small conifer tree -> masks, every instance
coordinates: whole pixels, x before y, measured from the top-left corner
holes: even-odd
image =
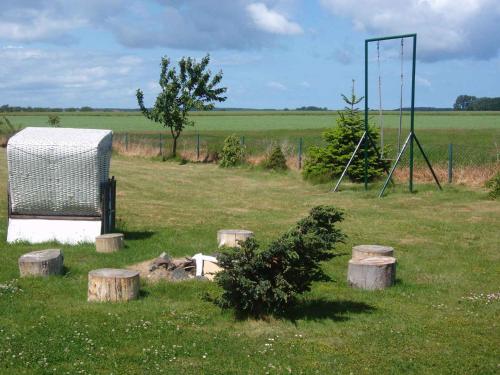
[[[284,171],[288,169],[286,162],[286,158],[284,154],[280,145],[275,145],[272,149],[271,153],[267,156],[263,163],[264,168],[277,171]]]
[[[233,167],[243,163],[245,159],[245,147],[241,144],[239,139],[234,134],[227,137],[224,141],[224,145],[221,152],[220,167]]]
[[[343,100],[347,105],[339,114],[336,127],[323,133],[322,136],[327,146],[313,146],[309,148],[306,157],[303,170],[303,178],[321,182],[325,182],[341,175],[347,163],[351,157],[355,149],[365,130],[364,121],[359,111],[355,106],[363,100],[363,97],[359,98],[355,96],[354,87],[350,98],[342,95]],[[376,152],[372,147],[368,147],[368,180],[370,181],[382,175],[387,165],[387,161],[380,160]],[[364,149],[361,149],[356,155],[347,172],[347,176],[354,182],[360,182],[364,180]],[[379,136],[373,127],[369,127],[368,133],[376,144]],[[368,143],[368,138],[364,140]]]

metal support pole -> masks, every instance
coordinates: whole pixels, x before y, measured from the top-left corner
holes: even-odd
[[[453,180],[453,144],[450,143],[448,149],[448,183],[451,184]]]
[[[416,143],[422,154],[432,174],[434,179],[440,190],[442,190],[442,188],[436,175],[429,160],[426,155],[418,139],[414,134],[413,137],[415,139]]]
[[[416,53],[417,37],[416,33],[413,37],[412,72],[412,83],[411,106],[411,118],[410,141],[410,147],[409,170],[409,188],[410,192],[413,192],[413,186],[414,152],[414,120],[415,98],[415,88],[416,66]]]
[[[197,157],[197,161],[199,160],[200,154],[200,135],[201,134],[197,133],[197,144],[196,149]]]
[[[364,98],[365,102],[365,106],[364,121],[365,131],[363,137],[367,134],[369,130],[368,123],[368,40],[365,40],[365,96]],[[366,141],[364,144],[364,182],[365,190],[368,190],[368,144]]]
[[[357,145],[347,164],[342,173],[340,177],[332,191],[335,192],[337,191],[340,185],[340,184],[344,177],[355,156],[364,140],[367,134],[368,133],[364,132]],[[367,143],[366,141],[365,144]]]
[[[302,136],[299,140],[298,153],[298,169],[300,170],[302,167],[302,151],[303,141]]]
[[[398,164],[409,143],[411,138],[412,138],[412,134],[410,133],[404,143],[400,152],[397,157],[395,162],[392,167],[386,180],[379,194],[379,197],[382,197],[387,187]]]

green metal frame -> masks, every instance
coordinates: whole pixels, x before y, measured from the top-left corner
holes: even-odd
[[[416,64],[416,54],[417,34],[413,34],[406,34],[373,38],[365,40],[365,104],[364,115],[365,131],[360,141],[338,181],[333,191],[337,191],[340,184],[355,155],[363,143],[364,171],[364,182],[365,190],[368,190],[368,151],[370,146],[374,148],[379,155],[378,150],[371,137],[366,137],[369,133],[369,103],[368,99],[369,95],[368,88],[369,88],[368,69],[368,58],[369,44],[375,42],[398,39],[408,38],[412,38],[413,42],[412,67],[411,104],[411,115],[410,132],[394,163],[388,172],[388,176],[378,196],[382,197],[388,185],[392,180],[392,176],[406,149],[409,145],[409,190],[413,193],[414,151],[414,142],[421,152],[431,172],[436,183],[440,190],[442,189],[437,177],[428,158],[423,149],[415,133],[415,86]],[[371,142],[367,142],[366,138],[370,138]]]

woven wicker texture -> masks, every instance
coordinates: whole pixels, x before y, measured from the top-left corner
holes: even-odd
[[[101,184],[107,181],[108,177],[112,142],[112,131],[106,130],[52,128],[26,128],[11,138],[8,143],[7,148],[9,183],[9,188],[12,214],[40,215],[85,216],[97,216],[101,214],[100,194],[101,190]]]

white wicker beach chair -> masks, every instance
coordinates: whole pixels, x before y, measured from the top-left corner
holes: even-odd
[[[53,128],[42,128],[28,127],[9,139],[7,150],[9,185],[9,219],[8,242],[25,241],[34,243],[55,240],[64,243],[93,242],[101,232],[103,211],[102,198],[102,190],[108,181],[112,142],[112,131],[108,130]]]

